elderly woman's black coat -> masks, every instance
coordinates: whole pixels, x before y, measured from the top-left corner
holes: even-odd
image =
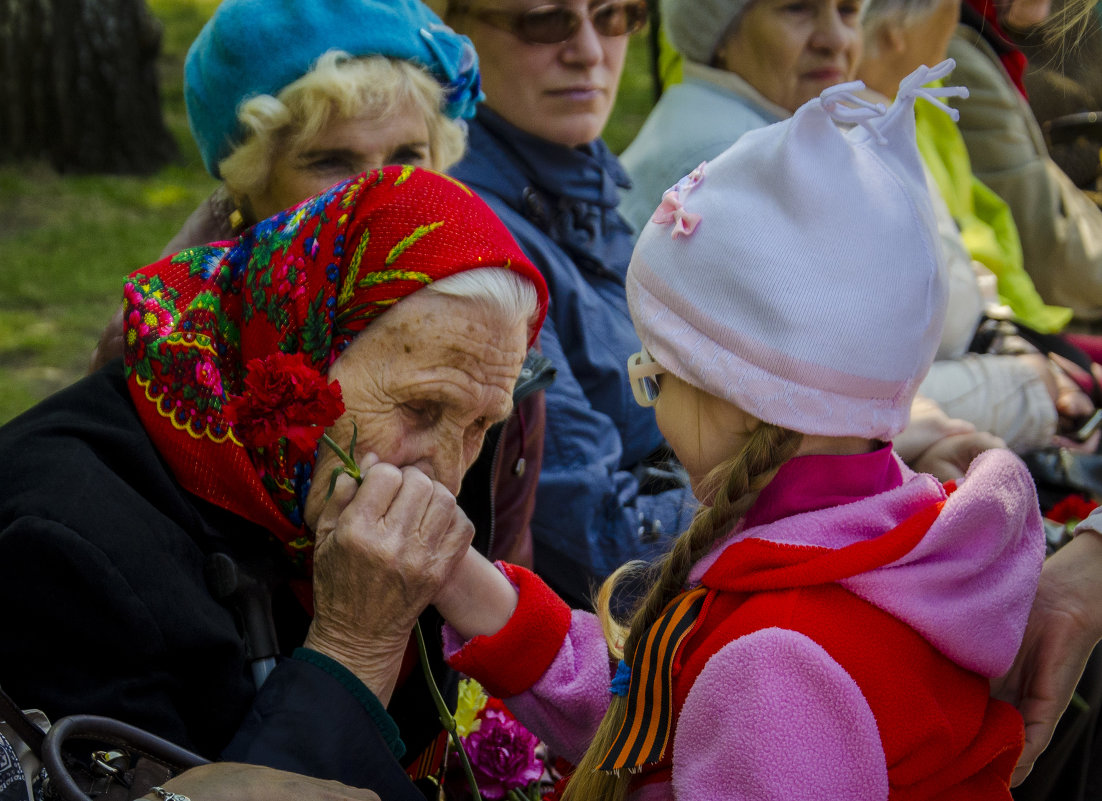
[[[260,528],[187,493],[176,483],[139,423],[117,361],[0,428],[0,657],[0,685],[23,706],[42,708],[51,719],[77,712],[112,716],[143,727],[208,757],[262,764],[377,790],[385,799],[420,798],[391,750],[395,733],[380,706],[359,701],[334,674],[290,654],[304,639],[309,620],[287,583],[295,577],[279,546]],[[259,693],[254,689],[245,647],[232,610],[212,596],[206,574],[214,553],[228,553],[238,564],[258,566],[271,579],[273,613],[283,657]],[[419,670],[415,668],[388,706],[406,746],[406,761],[417,756],[441,729]],[[440,629],[430,624],[424,629],[430,638]]]

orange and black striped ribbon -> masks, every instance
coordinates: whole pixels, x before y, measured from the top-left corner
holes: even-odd
[[[408,776],[415,781],[436,774],[440,771],[444,756],[448,748],[449,736],[447,730],[441,730],[440,734],[435,738],[416,760],[409,765],[406,770]]]
[[[681,594],[671,601],[637,646],[633,658],[624,720],[614,742],[598,769],[608,771],[634,768],[659,761],[666,749],[672,724],[672,670],[675,658],[681,644],[692,629],[707,597],[708,589],[701,587]]]

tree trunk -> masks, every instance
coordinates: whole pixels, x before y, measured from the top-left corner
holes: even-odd
[[[142,0],[0,0],[0,162],[47,158],[59,172],[150,173],[177,155],[176,146],[162,119],[156,67],[162,28]]]

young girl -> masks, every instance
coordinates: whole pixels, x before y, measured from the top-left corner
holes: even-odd
[[[1012,707],[989,697],[989,678],[1007,671],[1020,642],[1043,557],[1043,536],[1033,483],[1019,460],[1004,450],[978,456],[958,489],[907,469],[893,453],[889,440],[905,426],[912,397],[935,352],[946,301],[936,228],[914,139],[913,101],[929,74],[924,67],[904,82],[893,107],[853,107],[852,84],[829,89],[786,121],[753,133],[670,189],[638,241],[627,280],[628,301],[644,348],[629,364],[640,404],[654,406],[659,426],[690,475],[702,509],[663,562],[626,630],[608,620],[615,574],[597,599],[603,619],[566,608],[532,573],[467,557],[437,605],[451,626],[444,632],[451,665],[479,680],[555,751],[578,764],[568,792],[572,799],[944,799],[1010,799],[1008,782],[1022,744],[1022,719]],[[859,124],[844,133],[835,120]]]

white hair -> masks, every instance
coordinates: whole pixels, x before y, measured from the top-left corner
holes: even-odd
[[[422,291],[473,301],[493,316],[502,318],[507,328],[524,323],[529,334],[533,333],[537,321],[538,305],[538,296],[535,286],[530,280],[515,272],[504,268],[481,268],[467,270],[438,280],[426,286]]]

